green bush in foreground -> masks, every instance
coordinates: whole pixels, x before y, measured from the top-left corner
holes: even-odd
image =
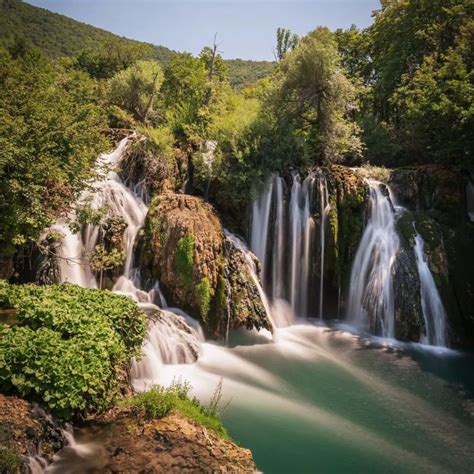
[[[79,412],[85,413],[106,408],[111,402],[118,389],[119,374],[131,356],[138,356],[146,331],[146,318],[133,301],[123,296],[115,295],[106,291],[85,289],[70,284],[45,286],[25,285],[10,285],[0,281],[0,308],[16,308],[19,324],[12,327],[0,324],[0,391],[17,392],[22,396],[42,399],[47,407],[66,419]]]
[[[189,383],[178,380],[173,382],[170,387],[165,388],[160,386],[154,386],[145,392],[135,396],[127,401],[128,405],[141,415],[150,420],[164,417],[174,411],[193,420],[211,430],[222,438],[229,439],[229,435],[223,425],[219,417],[218,406],[222,396],[222,382],[219,383],[211,399],[209,406],[203,406],[196,397],[190,398],[189,393],[191,387]]]

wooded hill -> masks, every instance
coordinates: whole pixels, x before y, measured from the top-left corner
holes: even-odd
[[[30,45],[37,47],[51,57],[66,56],[74,55],[85,49],[99,49],[105,42],[118,41],[126,44],[150,49],[151,58],[159,60],[164,66],[176,52],[168,48],[125,38],[93,26],[88,25],[59,14],[53,13],[45,9],[33,6],[20,0],[0,0],[0,42],[8,42],[16,38],[20,38]],[[226,60],[231,85],[240,88],[266,76],[271,73],[274,63],[267,61],[236,60]]]

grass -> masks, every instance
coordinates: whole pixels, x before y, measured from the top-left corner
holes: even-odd
[[[174,411],[190,419],[212,431],[220,437],[224,439],[230,439],[230,436],[224,427],[220,418],[220,414],[219,405],[222,398],[222,379],[217,386],[208,406],[202,405],[197,398],[188,396],[191,388],[190,383],[179,380],[174,380],[170,387],[167,388],[156,385],[150,388],[150,389],[127,400],[127,404],[138,414],[150,420],[163,418]]]

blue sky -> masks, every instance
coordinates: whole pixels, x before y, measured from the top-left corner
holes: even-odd
[[[333,29],[350,27],[351,23],[363,28],[371,24],[371,12],[379,7],[379,0],[180,0],[27,0],[28,2],[127,37],[163,45],[175,50],[198,54],[202,47],[211,44],[216,31],[224,58],[264,59],[272,60],[276,29],[280,26],[291,29],[295,33],[303,35],[321,24]]]

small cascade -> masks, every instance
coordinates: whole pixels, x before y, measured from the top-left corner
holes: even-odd
[[[331,207],[329,201],[329,196],[327,184],[327,181],[324,175],[319,176],[320,211],[320,276],[319,303],[319,318],[323,320],[323,310],[324,288],[324,274],[325,252],[325,237],[328,217]]]
[[[126,294],[141,302],[150,300],[143,291],[137,289],[138,282],[137,273],[133,268],[133,251],[136,237],[145,220],[147,208],[141,197],[133,193],[122,181],[114,169],[117,165],[124,153],[129,139],[125,138],[119,144],[115,151],[101,156],[98,161],[98,169],[104,168],[108,171],[105,177],[99,179],[91,186],[91,190],[86,191],[80,196],[79,203],[88,205],[93,209],[106,208],[112,215],[121,217],[126,224],[126,228],[123,236],[125,259],[123,273],[112,290]],[[60,221],[51,228],[64,234],[62,244],[60,264],[61,281],[67,281],[84,287],[95,288],[99,285],[87,261],[87,256],[91,254],[98,242],[100,229],[90,224],[85,225],[81,232],[73,234],[65,221]]]
[[[204,342],[204,335],[198,323],[184,313],[178,310],[161,310],[153,304],[141,306],[149,316],[149,325],[148,332],[142,352],[142,358],[138,361],[132,361],[132,375],[134,387],[138,390],[144,390],[151,385],[158,383],[161,368],[165,364],[187,364],[194,363],[198,358],[201,343]]]
[[[433,346],[447,347],[446,323],[447,317],[441,298],[428,265],[424,251],[424,241],[421,236],[416,231],[414,251],[416,258],[420,280],[420,288],[422,309],[425,325],[425,335],[420,341]]]
[[[383,184],[372,180],[368,180],[370,191],[370,216],[360,243],[353,263],[350,280],[350,289],[347,310],[347,318],[359,327],[370,329],[374,333],[383,337],[394,337],[394,298],[392,269],[399,246],[399,239],[395,229],[395,221],[394,210],[390,196],[383,193]]]
[[[467,212],[471,222],[474,222],[474,182],[471,180],[468,181],[466,192],[467,194]]]
[[[272,201],[273,185],[274,176],[271,176],[266,185],[265,190],[261,196],[254,203],[252,207],[251,238],[251,246],[252,250],[259,260],[262,267],[262,281],[266,281],[266,275],[267,247],[269,234],[271,205]]]

